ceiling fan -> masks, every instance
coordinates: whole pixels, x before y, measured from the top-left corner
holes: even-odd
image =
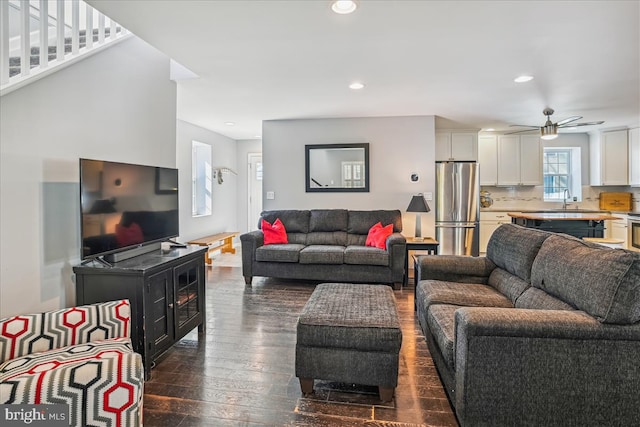
[[[512,127],[526,127],[531,129],[522,130],[506,133],[507,134],[513,134],[533,131],[535,129],[539,129],[541,134],[541,138],[545,140],[551,140],[557,138],[559,128],[566,128],[582,126],[598,125],[604,123],[604,121],[599,121],[576,123],[572,123],[582,118],[582,116],[573,116],[555,123],[551,122],[550,116],[554,113],[553,109],[547,107],[543,110],[543,114],[548,118],[543,126],[521,125],[509,125]]]

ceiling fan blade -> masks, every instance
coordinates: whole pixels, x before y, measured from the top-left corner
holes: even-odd
[[[524,125],[515,124],[513,125],[508,125],[511,127],[526,127],[530,128],[537,129],[541,126]]]
[[[586,122],[570,124],[566,124],[562,126],[559,125],[558,127],[570,128],[571,127],[586,126],[603,124],[605,122],[603,121],[595,121],[593,122]]]
[[[582,116],[574,116],[567,118],[558,122],[557,125],[557,126],[561,126],[574,121],[578,120],[582,118]]]
[[[515,131],[504,133],[504,135],[518,134],[521,133],[531,132],[538,131],[539,133],[539,127],[535,127],[534,129],[532,126],[532,129],[527,129],[523,130]]]

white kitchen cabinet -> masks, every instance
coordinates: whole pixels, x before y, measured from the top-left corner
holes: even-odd
[[[497,136],[493,135],[487,135],[478,137],[478,157],[480,177],[480,186],[497,186],[497,168],[498,170],[497,161],[498,157],[497,150]]]
[[[628,130],[623,130],[603,132],[590,137],[590,184],[593,186],[606,186],[629,185],[629,157]]]
[[[628,139],[629,161],[629,184],[633,187],[640,187],[640,128],[636,128],[628,130]]]
[[[511,217],[507,214],[515,211],[506,211],[502,212],[494,211],[490,212],[482,211],[480,212],[479,233],[479,249],[480,253],[486,253],[488,243],[495,230],[503,224],[511,223]]]
[[[478,137],[477,132],[437,132],[435,142],[435,157],[437,161],[477,161],[477,153]]]
[[[613,213],[612,215],[621,219],[607,221],[607,233],[608,237],[621,240],[623,241],[622,248],[627,249],[628,247],[628,216],[623,214]]]
[[[528,185],[533,186],[542,184],[542,145],[539,136],[535,135],[525,135],[521,136],[511,135],[499,135],[497,145],[497,186],[507,186]]]

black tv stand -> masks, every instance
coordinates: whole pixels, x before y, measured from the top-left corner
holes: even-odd
[[[131,338],[134,350],[142,355],[146,379],[150,378],[152,366],[158,357],[176,342],[196,327],[200,333],[205,332],[205,278],[204,258],[207,248],[191,246],[185,249],[175,249],[167,253],[157,251],[114,263],[108,268],[101,264],[75,266],[73,269],[76,275],[76,304],[81,305],[123,299],[128,299],[131,304]]]

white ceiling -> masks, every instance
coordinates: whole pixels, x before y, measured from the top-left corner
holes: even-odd
[[[178,118],[236,139],[252,139],[261,134],[262,120],[309,118],[436,115],[438,127],[490,128],[507,129],[509,124],[544,124],[543,107],[555,108],[554,122],[573,115],[585,116],[582,121],[605,120],[602,126],[579,128],[583,131],[640,125],[640,1],[386,1],[362,0],[356,13],[341,16],[331,12],[328,1],[318,1],[91,0],[87,2],[201,77],[178,82]],[[535,76],[532,82],[517,84],[512,80],[521,73]],[[349,90],[348,85],[357,80],[367,85],[362,91]]]

